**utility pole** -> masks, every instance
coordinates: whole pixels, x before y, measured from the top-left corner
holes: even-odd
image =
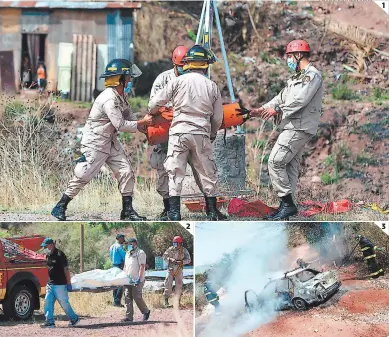
[[[81,274],[84,270],[84,224],[80,224],[80,272]]]

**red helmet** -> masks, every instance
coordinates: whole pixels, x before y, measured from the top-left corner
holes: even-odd
[[[183,66],[184,64],[183,59],[187,53],[188,52],[188,48],[184,46],[179,46],[175,48],[172,55],[172,61],[175,65],[179,66]]]
[[[183,240],[181,236],[175,236],[173,239],[173,243],[183,243]]]
[[[290,53],[299,52],[311,52],[309,44],[304,40],[293,40],[287,45],[286,50],[286,54]]]

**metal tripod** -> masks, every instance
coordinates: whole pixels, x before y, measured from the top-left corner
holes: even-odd
[[[217,0],[204,0],[199,26],[196,39],[196,44],[201,44],[206,48],[211,49],[212,35],[213,20],[214,16],[218,33],[219,39],[227,81],[228,88],[231,100],[231,102],[235,102],[236,100],[233,89],[233,86],[227,56],[224,43],[218,10],[217,5]],[[243,134],[245,133],[241,126],[237,126],[236,134]],[[208,71],[208,76],[210,79],[211,66],[210,64]]]

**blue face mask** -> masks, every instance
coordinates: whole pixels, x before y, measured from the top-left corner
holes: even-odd
[[[173,247],[178,247],[178,243],[176,242],[174,242],[173,245]]]
[[[297,67],[297,63],[294,62],[293,58],[287,58],[287,64],[288,66],[292,71],[296,72]]]
[[[128,251],[129,251],[133,250],[133,246],[132,245],[128,245]]]
[[[124,90],[125,93],[127,94],[131,91],[132,87],[132,82],[128,82],[128,83],[125,89]]]
[[[189,71],[184,71],[183,68],[183,66],[177,66],[177,71],[179,75],[182,75],[188,72]]]

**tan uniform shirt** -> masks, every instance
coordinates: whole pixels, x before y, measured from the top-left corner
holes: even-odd
[[[175,72],[173,67],[173,69],[168,70],[158,75],[153,84],[150,95],[150,101],[154,98],[158,91],[162,90],[172,79],[176,78]],[[168,106],[172,106],[169,102],[165,105]]]
[[[94,103],[90,112],[84,128],[81,144],[95,150],[110,154],[111,146],[114,146],[117,151],[121,147],[117,138],[118,131],[129,132],[133,133],[137,131],[137,124],[136,117],[132,111],[128,102],[128,101],[118,94],[116,90],[112,88],[107,88],[98,96]]]
[[[318,127],[322,109],[323,83],[322,75],[313,65],[309,64],[307,68],[289,79],[285,88],[275,97],[271,101],[264,105],[265,108],[272,106],[278,105],[282,111],[282,119],[279,128],[283,130],[290,130],[303,131],[310,134],[316,134]]]
[[[168,263],[168,267],[169,269],[173,269],[175,272],[180,265],[186,265],[191,263],[191,260],[190,255],[188,251],[185,247],[178,248],[171,246],[166,251],[163,255],[163,259],[167,261]],[[174,259],[179,263],[173,263],[168,259]],[[182,264],[180,263],[182,260]]]
[[[223,119],[223,109],[220,91],[215,83],[202,74],[193,71],[180,76],[172,80],[150,100],[149,105],[152,114],[156,113],[159,107],[164,105],[170,101],[174,107],[173,120],[170,128],[169,135],[190,134],[205,135],[212,138],[216,137],[217,132],[219,129]]]
[[[137,280],[139,277],[140,266],[146,264],[146,255],[144,251],[138,248],[135,251],[131,252],[127,251],[125,258],[124,270],[127,275],[133,280]],[[139,281],[143,282],[145,279],[145,274],[142,279]]]

